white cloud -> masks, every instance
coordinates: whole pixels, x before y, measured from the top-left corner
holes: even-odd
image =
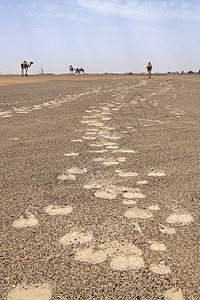
[[[146,21],[156,21],[167,20],[172,18],[178,20],[195,21],[199,21],[200,3],[194,0],[189,1],[187,0],[174,0],[169,1],[165,0],[162,1],[158,0],[145,0],[141,1],[137,0],[128,0],[124,1],[116,0],[78,0],[78,5],[93,12],[106,16],[111,15],[117,15],[121,17],[137,20]]]
[[[72,20],[77,20],[87,22],[91,21],[98,15],[105,17],[117,16],[123,18],[144,22],[145,21],[163,22],[168,21],[182,21],[199,23],[200,21],[199,15],[200,15],[200,0],[48,0],[42,1],[36,0],[32,0],[32,2],[27,2],[27,0],[17,0],[14,6],[18,10],[22,10],[29,15],[34,16],[38,15],[49,16],[53,16],[59,18],[66,18]],[[4,0],[1,6],[0,4],[0,9],[14,9],[14,8],[6,5],[6,1]]]

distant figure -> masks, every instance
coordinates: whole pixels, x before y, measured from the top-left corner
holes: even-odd
[[[146,66],[148,74],[149,74],[149,78],[151,78],[151,76],[152,66],[150,62],[148,62],[147,66]]]
[[[200,74],[200,68],[198,73]]]
[[[184,72],[182,69],[181,73],[183,74]]]
[[[81,72],[84,73],[84,69],[82,68],[76,68],[75,70],[76,74],[80,74]]]
[[[34,63],[32,62],[31,61],[29,65],[28,62],[24,61],[25,62],[21,63],[22,76],[24,76],[24,68],[25,70],[25,76],[28,76],[27,72],[29,67]]]
[[[71,64],[69,67],[69,72],[73,73],[74,69]]]

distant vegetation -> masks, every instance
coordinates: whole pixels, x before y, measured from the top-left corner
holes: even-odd
[[[187,72],[181,71],[181,74],[185,74],[183,73],[188,74],[196,74],[199,72],[189,71]],[[177,72],[172,72],[168,71],[168,74],[179,74],[178,70]]]

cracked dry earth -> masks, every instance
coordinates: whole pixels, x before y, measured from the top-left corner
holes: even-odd
[[[58,76],[30,76],[26,78],[18,76],[0,76],[1,184],[1,199],[0,203],[1,231],[0,300],[98,299],[133,299],[200,300],[199,285],[199,197],[200,193],[199,174],[199,160],[200,76],[179,75],[153,76],[151,80],[144,76],[112,75],[62,75]]]

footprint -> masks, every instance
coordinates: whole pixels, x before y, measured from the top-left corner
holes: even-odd
[[[119,147],[117,146],[106,146],[107,149],[117,149]]]
[[[15,137],[13,138],[9,139],[11,140],[19,140],[19,138]]]
[[[98,264],[103,262],[107,260],[107,254],[106,252],[102,250],[94,251],[94,249],[92,248],[88,248],[86,249],[77,251],[76,253],[75,260],[77,260],[83,262],[87,262],[93,264]]]
[[[173,289],[167,290],[164,294],[164,299],[167,300],[184,300],[184,298],[181,290],[177,290],[176,288],[171,288]]]
[[[105,145],[103,144],[90,144],[91,147],[103,147]]]
[[[77,168],[70,168],[72,169],[68,169],[67,172],[71,174],[77,174],[81,175],[87,173],[87,169],[85,168],[81,169]]]
[[[175,228],[171,228],[163,225],[160,225],[159,229],[161,233],[171,234],[169,235],[174,234],[176,233],[176,232]]]
[[[50,300],[52,297],[52,291],[49,284],[43,284],[36,287],[26,286],[20,285],[15,288],[9,292],[7,296],[7,300]]]
[[[62,174],[58,176],[57,179],[63,181],[68,180],[72,180],[72,181],[76,180],[76,176],[71,174]]]
[[[108,257],[111,257],[110,265],[112,269],[118,270],[135,269],[139,269],[143,267],[144,265],[144,260],[142,257],[142,251],[136,246],[132,244],[126,244],[128,243],[121,244],[116,241],[111,241],[113,242],[106,242],[102,244],[99,246],[99,250],[95,251],[93,247],[90,247],[86,249],[82,250],[76,252],[77,255],[76,255],[75,259],[83,262],[87,262],[93,264],[97,264],[106,261]]]
[[[73,210],[72,206],[68,205],[64,207],[60,207],[55,205],[48,205],[45,209],[44,207],[45,212],[50,215],[66,215],[72,212]]]
[[[65,156],[78,156],[78,153],[71,152],[73,153],[67,153],[63,155]]]
[[[122,245],[115,241],[114,242],[108,243],[105,246],[108,256],[111,256],[111,260],[110,265],[114,270],[125,270],[130,269],[134,270],[136,269],[140,269],[145,265],[144,260],[142,256],[142,250],[140,250],[137,246],[128,244],[126,243]]]
[[[140,192],[125,192],[124,194],[123,192],[123,197],[126,198],[133,199],[134,198],[141,199],[145,198],[145,195]]]
[[[100,162],[104,161],[104,158],[99,157],[97,158],[91,159],[96,162]]]
[[[156,251],[165,251],[167,249],[165,245],[163,243],[152,241],[154,242],[150,242],[151,244],[150,249]]]
[[[122,270],[133,269],[133,270],[137,269],[141,269],[145,265],[144,260],[141,256],[136,255],[124,256],[118,255],[120,256],[116,256],[111,259],[110,265],[113,269],[118,270]]]
[[[119,163],[120,162],[113,160],[114,161],[110,160],[106,160],[108,161],[104,161],[103,164],[105,166],[107,166],[118,165]]]
[[[157,205],[151,205],[147,208],[150,210],[155,211],[160,210],[159,206]]]
[[[99,150],[89,151],[92,153],[104,153],[109,151],[106,149],[101,149],[103,150]],[[103,158],[102,160],[104,160]]]
[[[127,205],[131,205],[136,204],[136,201],[130,200],[123,200],[123,204]]]
[[[113,118],[103,117],[102,116],[102,120],[106,120],[107,121],[112,119]]]
[[[151,266],[150,268],[153,273],[159,274],[163,275],[161,274],[166,274],[171,273],[171,271],[169,267],[162,264],[158,264],[160,265],[151,265]]]
[[[137,181],[136,184],[141,185],[148,184],[148,181],[146,180],[139,180],[141,181]]]
[[[118,147],[116,143],[112,142],[107,142],[102,145],[104,146],[117,146]]]
[[[163,172],[151,172],[147,175],[149,176],[156,177],[162,177],[167,175]]]
[[[119,176],[122,177],[135,177],[139,175],[138,173],[134,171],[130,172],[124,172],[120,170],[115,170],[116,174],[117,172]]]
[[[113,150],[112,153],[135,153],[137,152],[133,150],[119,149],[117,150]]]
[[[95,197],[100,198],[107,199],[111,199],[111,200],[115,198],[116,198],[117,194],[114,192],[107,190],[103,190],[105,191],[96,191],[94,194]]]
[[[83,140],[81,139],[75,139],[70,141],[74,142],[83,142]]]
[[[153,217],[152,213],[149,211],[144,209],[140,209],[134,208],[136,209],[130,209],[128,210],[124,213],[125,217],[131,218],[142,219],[147,219]]]
[[[168,222],[166,223],[169,223],[181,225],[185,225],[190,224],[193,220],[192,216],[189,214],[173,214],[169,216],[166,221]]]
[[[72,232],[68,233],[59,239],[60,243],[64,245],[75,244],[81,243],[79,244],[81,244],[90,242],[93,238],[93,234],[89,232],[88,233],[84,233],[76,231],[74,232]]]
[[[13,222],[12,226],[16,228],[22,228],[36,226],[38,225],[38,221],[33,214],[29,213],[28,216],[28,218],[23,218],[25,217],[21,216],[16,220]]]
[[[98,189],[102,187],[100,184],[95,183],[91,183],[91,184],[84,185],[83,187],[86,189]]]

